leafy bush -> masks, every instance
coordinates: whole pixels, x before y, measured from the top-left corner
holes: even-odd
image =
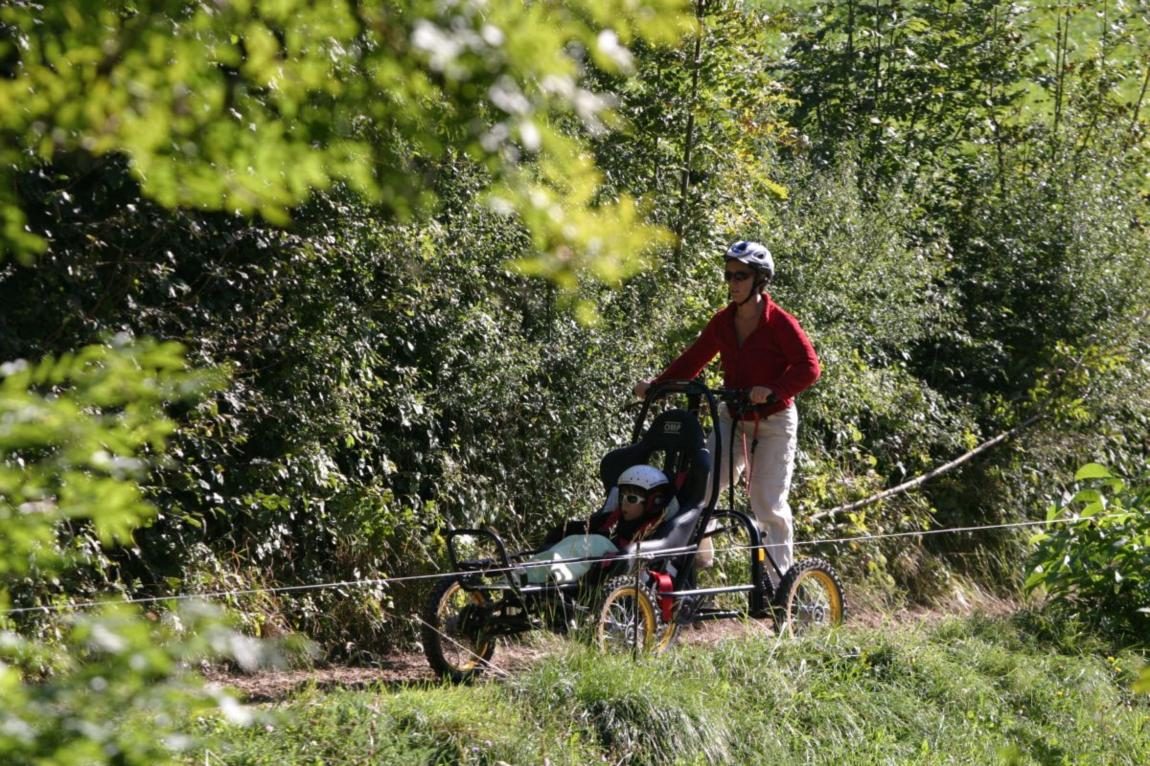
[[[220,715],[234,725],[247,725],[254,715],[222,689],[206,686],[196,669],[200,661],[228,658],[252,669],[263,660],[265,652],[258,643],[225,628],[219,611],[190,603],[171,611],[159,625],[132,609],[114,608],[69,619],[63,640],[50,649],[6,630],[0,630],[0,692],[5,700],[0,712],[0,761],[9,766],[29,766],[49,763],[59,766],[149,766],[173,763],[190,748],[203,744],[194,734],[194,721],[199,717]],[[46,677],[29,680],[31,674],[46,663],[55,667]]]
[[[1061,503],[1050,505],[1046,519],[1051,522],[1066,520],[1034,536],[1035,547],[1029,562],[1032,571],[1026,582],[1027,589],[1042,589],[1058,604],[1082,621],[1099,626],[1108,632],[1144,643],[1150,635],[1150,485],[1143,476],[1130,485],[1099,464],[1087,464],[1076,473],[1075,480],[1081,486]]]
[[[248,717],[233,699],[207,687],[189,668],[201,658],[227,656],[249,666],[260,660],[261,648],[223,627],[215,611],[188,604],[155,624],[138,612],[121,607],[65,618],[49,613],[49,624],[32,619],[42,602],[57,599],[64,605],[78,594],[67,591],[70,567],[101,562],[102,545],[130,542],[135,529],[156,517],[136,482],[162,451],[175,423],[163,414],[165,407],[200,394],[210,382],[210,375],[189,372],[177,344],[133,343],[121,336],[111,344],[85,347],[74,354],[35,363],[13,362],[0,366],[0,697],[0,762],[14,766],[51,763],[63,766],[166,764],[193,744],[187,735],[192,717],[220,710],[236,723]],[[62,640],[49,646],[38,638],[50,630]],[[12,594],[18,599],[18,608],[9,611]]]
[[[211,380],[206,374],[188,373],[178,344],[134,343],[126,336],[117,336],[110,345],[95,345],[34,364],[21,360],[0,366],[0,531],[0,593],[5,596],[23,574],[42,580],[71,564],[92,562],[85,554],[103,545],[131,543],[133,530],[154,519],[155,509],[145,502],[135,480],[146,474],[149,458],[161,453],[176,424],[163,414],[166,404],[188,399],[206,390]]]

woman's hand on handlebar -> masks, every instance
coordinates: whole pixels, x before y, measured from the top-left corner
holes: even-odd
[[[633,392],[637,399],[644,399],[651,385],[650,381],[645,380],[641,380],[634,385]]]
[[[775,393],[767,386],[755,386],[750,388],[723,388],[715,389],[716,396],[736,411],[741,411],[744,407],[768,403],[775,401]]]
[[[756,405],[766,403],[774,396],[774,392],[769,387],[763,386],[753,386],[748,393],[748,398],[751,403]]]

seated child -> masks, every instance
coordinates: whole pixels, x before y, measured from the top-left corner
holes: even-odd
[[[623,471],[602,510],[583,522],[570,522],[553,531],[543,543],[550,547],[528,558],[526,562],[558,561],[550,566],[527,566],[527,583],[538,584],[546,582],[565,583],[575,582],[590,571],[596,562],[589,561],[562,561],[567,559],[596,558],[615,554],[631,543],[640,540],[658,525],[663,518],[671,496],[671,486],[663,471],[649,465],[635,465]]]

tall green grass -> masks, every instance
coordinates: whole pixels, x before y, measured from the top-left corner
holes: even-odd
[[[734,639],[711,646],[684,646],[660,658],[607,657],[573,644],[520,675],[471,687],[428,686],[395,691],[306,693],[265,710],[265,721],[245,729],[212,723],[217,741],[189,763],[264,766],[292,764],[727,764],[1150,764],[1150,697],[1132,692],[1141,658],[1129,652],[1114,657],[1086,650],[1054,651],[1047,635],[1040,639],[1018,620],[965,618],[926,627],[890,625],[882,629],[849,629],[818,639],[780,641],[767,636]]]

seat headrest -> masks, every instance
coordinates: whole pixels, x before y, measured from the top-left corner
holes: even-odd
[[[642,463],[650,463],[653,454],[662,453],[662,469],[672,484],[681,508],[688,508],[699,503],[711,468],[710,454],[705,446],[705,435],[695,413],[681,409],[669,409],[657,415],[636,443],[609,452],[601,461],[600,474],[605,490],[609,491],[617,482],[619,475],[630,466]]]
[[[696,415],[690,411],[679,409],[672,409],[660,413],[653,421],[641,438],[640,443],[646,445],[650,451],[660,450],[671,450],[685,452],[691,452],[705,445],[705,435]]]

